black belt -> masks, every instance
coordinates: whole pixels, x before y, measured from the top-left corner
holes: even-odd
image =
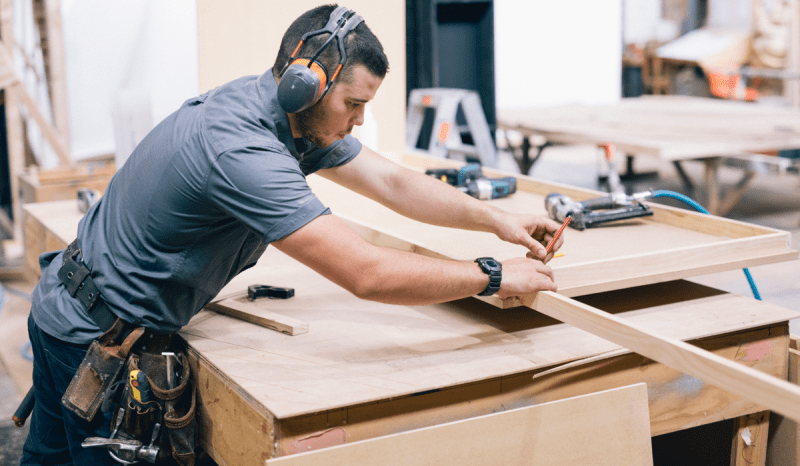
[[[85,307],[90,317],[101,330],[105,333],[113,327],[118,318],[109,308],[101,296],[101,292],[92,279],[90,271],[81,258],[81,252],[76,239],[66,249],[63,254],[63,263],[57,275],[67,288],[70,296],[77,298]],[[148,330],[136,344],[144,351],[158,352],[170,347],[172,334],[153,332]],[[124,327],[117,339],[123,339],[135,328],[133,324],[125,322]]]
[[[101,297],[100,291],[93,281],[90,271],[83,262],[80,256],[81,252],[76,239],[66,249],[63,254],[63,264],[58,272],[58,276],[67,288],[70,295],[80,300],[93,320],[103,332],[108,331],[114,324],[117,318],[110,310]]]

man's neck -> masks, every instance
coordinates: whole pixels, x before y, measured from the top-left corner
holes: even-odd
[[[303,136],[302,135],[297,129],[296,119],[296,115],[291,113],[287,113],[287,116],[292,134],[293,138],[300,138]]]

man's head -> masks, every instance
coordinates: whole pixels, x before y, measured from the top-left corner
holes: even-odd
[[[345,37],[346,62],[335,80],[350,82],[353,76],[353,68],[357,65],[363,65],[374,77],[384,78],[388,70],[388,61],[383,51],[381,43],[368,27],[365,22],[361,22],[356,28]],[[281,77],[281,73],[285,71],[296,48],[305,34],[325,27],[337,5],[333,4],[321,6],[308,11],[295,20],[289,27],[283,37],[279,51],[273,66],[273,74],[277,82]],[[318,56],[316,60],[324,66],[330,79],[340,63],[339,45],[335,38]],[[295,59],[304,57],[311,58],[329,38],[331,34],[323,33],[308,38],[294,55]]]
[[[364,104],[373,98],[388,69],[388,61],[378,40],[363,21],[344,37],[346,62],[335,78],[331,87],[321,100],[309,108],[289,115],[294,137],[306,137],[319,147],[326,147],[351,131],[353,126],[363,123]],[[274,78],[279,81],[291,61],[298,58],[311,58],[319,52],[316,60],[324,66],[328,81],[332,79],[341,61],[337,39],[333,39],[320,53],[320,48],[330,37],[329,32],[309,37],[300,44],[302,38],[306,33],[324,28],[337,5],[326,5],[308,11],[295,20],[284,35],[273,69]]]

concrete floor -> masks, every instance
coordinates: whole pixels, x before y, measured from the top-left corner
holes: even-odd
[[[19,401],[17,389],[13,382],[4,365],[0,365],[0,416],[0,459],[0,465],[7,466],[19,464],[22,448],[28,432],[28,427],[27,423],[23,428],[17,428],[11,420],[11,416],[17,408]]]
[[[758,177],[737,206],[726,217],[769,227],[786,230],[792,232],[792,247],[800,250],[800,176],[786,175]],[[588,188],[603,189],[598,183],[598,169],[599,149],[591,146],[557,146],[546,149],[528,174],[535,177]],[[750,271],[764,301],[800,311],[800,260],[783,263],[754,267]],[[0,466],[18,464],[22,445],[27,434],[27,428],[17,429],[9,419],[24,394],[16,386],[0,360]],[[658,175],[622,183],[630,193],[647,189],[667,189],[687,195],[703,203],[704,193],[686,191],[672,165],[642,155],[635,160],[635,173],[654,172]],[[753,296],[743,271],[737,270],[692,278],[698,282],[744,296]],[[685,163],[686,172],[699,184],[703,178],[703,168],[698,162]],[[500,169],[518,173],[517,165],[508,153],[500,153]],[[734,183],[739,174],[734,169],[721,173],[722,182]],[[800,335],[800,320],[790,322],[791,333]],[[671,205],[683,207],[678,201],[666,200]]]

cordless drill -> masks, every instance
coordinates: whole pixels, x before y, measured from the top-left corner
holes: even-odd
[[[434,177],[446,182],[467,194],[478,199],[485,200],[502,198],[510,195],[516,192],[516,177],[489,178],[484,175],[479,164],[470,164],[458,169],[449,168],[447,169],[430,169],[426,170],[426,174]]]

